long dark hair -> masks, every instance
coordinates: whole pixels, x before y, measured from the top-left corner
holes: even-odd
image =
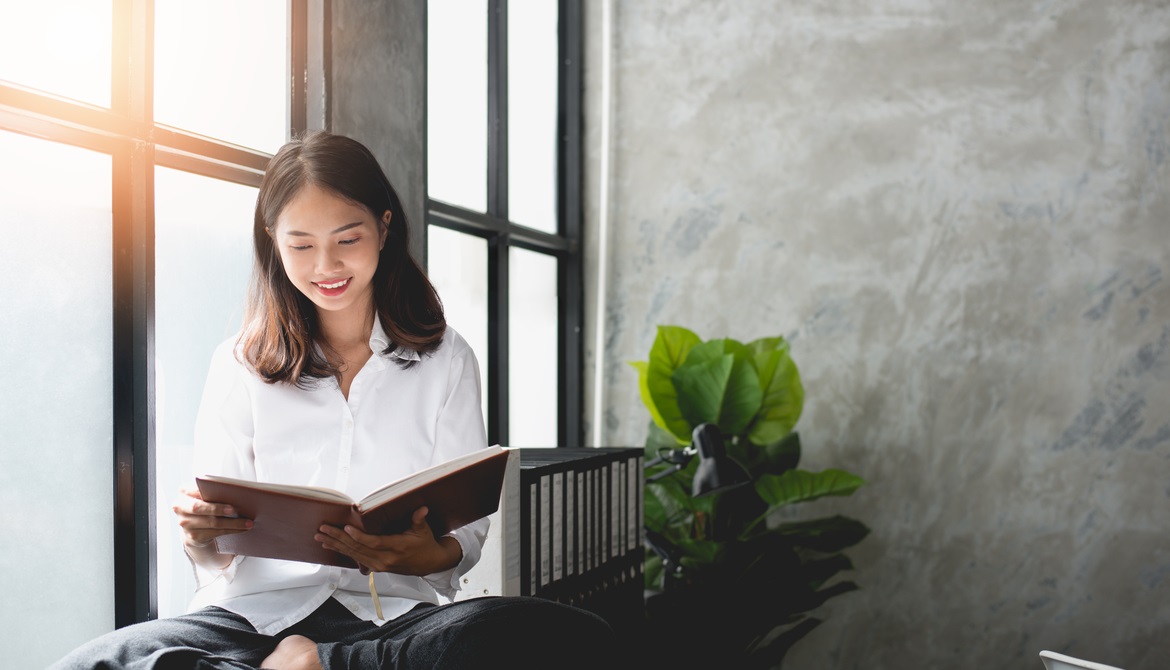
[[[369,210],[379,225],[386,225],[387,234],[372,281],[375,309],[391,344],[381,353],[389,354],[403,347],[424,356],[438,349],[447,325],[437,292],[409,251],[409,224],[398,196],[372,153],[357,140],[317,130],[284,145],[270,161],[257,196],[253,234],[255,254],[244,329],[240,337],[240,355],[268,383],[283,382],[303,385],[310,379],[340,375],[338,368],[326,355],[315,305],[290,282],[271,233],[284,207],[308,184],[316,185]],[[383,213],[391,211],[389,224],[383,223]],[[408,368],[412,362],[400,357],[399,364]]]

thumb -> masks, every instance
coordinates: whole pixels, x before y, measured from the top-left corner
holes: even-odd
[[[429,511],[427,507],[424,506],[416,509],[412,516],[412,524],[416,529],[425,524],[426,517]]]

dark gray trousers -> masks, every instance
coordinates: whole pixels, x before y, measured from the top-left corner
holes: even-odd
[[[318,643],[320,661],[326,670],[359,669],[443,669],[488,667],[527,668],[603,668],[615,665],[615,633],[603,619],[583,610],[536,598],[489,597],[462,601],[442,606],[422,605],[380,627],[358,618],[332,598],[302,621],[275,636],[261,635],[243,618],[214,606],[183,616],[150,621],[119,629],[85,644],[52,666],[50,670],[131,670],[214,669],[254,670],[284,637],[298,633]]]

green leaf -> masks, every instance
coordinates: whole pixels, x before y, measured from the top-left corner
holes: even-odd
[[[677,449],[680,445],[675,437],[656,423],[652,421],[648,425],[648,431],[645,445],[647,461],[651,460],[658,455],[659,449]]]
[[[767,517],[782,507],[795,503],[811,501],[826,496],[845,496],[850,495],[865,482],[862,478],[842,470],[831,469],[817,473],[800,470],[790,470],[779,475],[763,474],[755,480],[755,488],[760,497],[771,507],[747,526],[740,536],[745,537],[758,525],[766,521]]]
[[[788,342],[780,335],[775,337],[767,337],[758,339],[748,343],[746,347],[755,355],[781,350],[787,351],[790,348]]]
[[[800,417],[803,409],[804,392],[798,369],[789,354],[788,346],[786,342],[782,347],[769,351],[756,352],[755,361],[763,397],[755,423],[751,427],[749,438],[753,443],[763,445],[776,442],[792,431]]]
[[[702,342],[694,332],[685,328],[674,326],[659,326],[657,335],[651,350],[646,369],[646,389],[642,400],[648,407],[655,407],[651,414],[657,424],[675,436],[681,445],[690,442],[692,425],[684,418],[672,379],[674,371],[682,365],[692,348]]]
[[[748,440],[743,440],[733,444],[728,443],[728,453],[747,470],[754,480],[765,474],[779,475],[798,466],[801,456],[801,444],[798,432],[793,431],[776,442],[762,446],[756,445]]]
[[[652,590],[661,590],[663,587],[663,581],[664,567],[662,559],[652,551],[647,550],[645,555],[644,566],[644,588]]]
[[[691,498],[673,475],[659,481],[646,483],[644,500],[644,522],[647,527],[657,530],[665,535],[675,535],[666,531],[672,526],[681,526],[691,515]]]
[[[638,381],[640,397],[651,416],[651,425],[658,428],[660,433],[670,435],[670,442],[675,446],[686,443],[673,435],[665,428],[666,422],[659,410],[649,387],[649,363],[645,361],[632,361],[628,363],[637,370],[639,375]]]
[[[678,402],[684,416],[694,425],[705,423],[715,423],[726,436],[738,435],[748,427],[759,410],[764,398],[750,349],[733,339],[717,339],[702,343],[692,348],[684,364],[674,373],[673,378],[678,394]]]
[[[812,472],[801,470],[790,470],[780,475],[764,474],[757,479],[755,485],[758,493],[774,510],[793,503],[810,501],[826,496],[849,496],[866,482],[862,478],[839,469],[828,469],[821,472]]]
[[[682,562],[685,567],[695,568],[713,564],[719,561],[724,551],[724,543],[704,540],[689,539],[679,543],[679,547],[683,552],[684,556]]]
[[[683,415],[690,424],[697,425],[704,423],[718,424],[723,404],[725,393],[734,363],[734,355],[727,354],[715,360],[690,364],[675,371],[673,375],[674,384],[677,389],[677,402]]]
[[[768,532],[786,538],[792,545],[811,549],[825,553],[834,553],[856,544],[868,535],[870,529],[859,521],[843,516],[837,516],[807,521],[793,522],[781,524]]]
[[[646,488],[643,503],[643,523],[645,527],[661,531],[668,523],[669,519],[668,507],[653,489],[651,485]]]

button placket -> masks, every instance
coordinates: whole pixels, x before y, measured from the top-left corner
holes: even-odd
[[[338,489],[344,490],[348,487],[350,466],[352,455],[353,439],[355,430],[352,410],[348,402],[343,402],[340,409],[341,415],[341,422],[338,461],[337,459],[338,469],[336,476]]]

